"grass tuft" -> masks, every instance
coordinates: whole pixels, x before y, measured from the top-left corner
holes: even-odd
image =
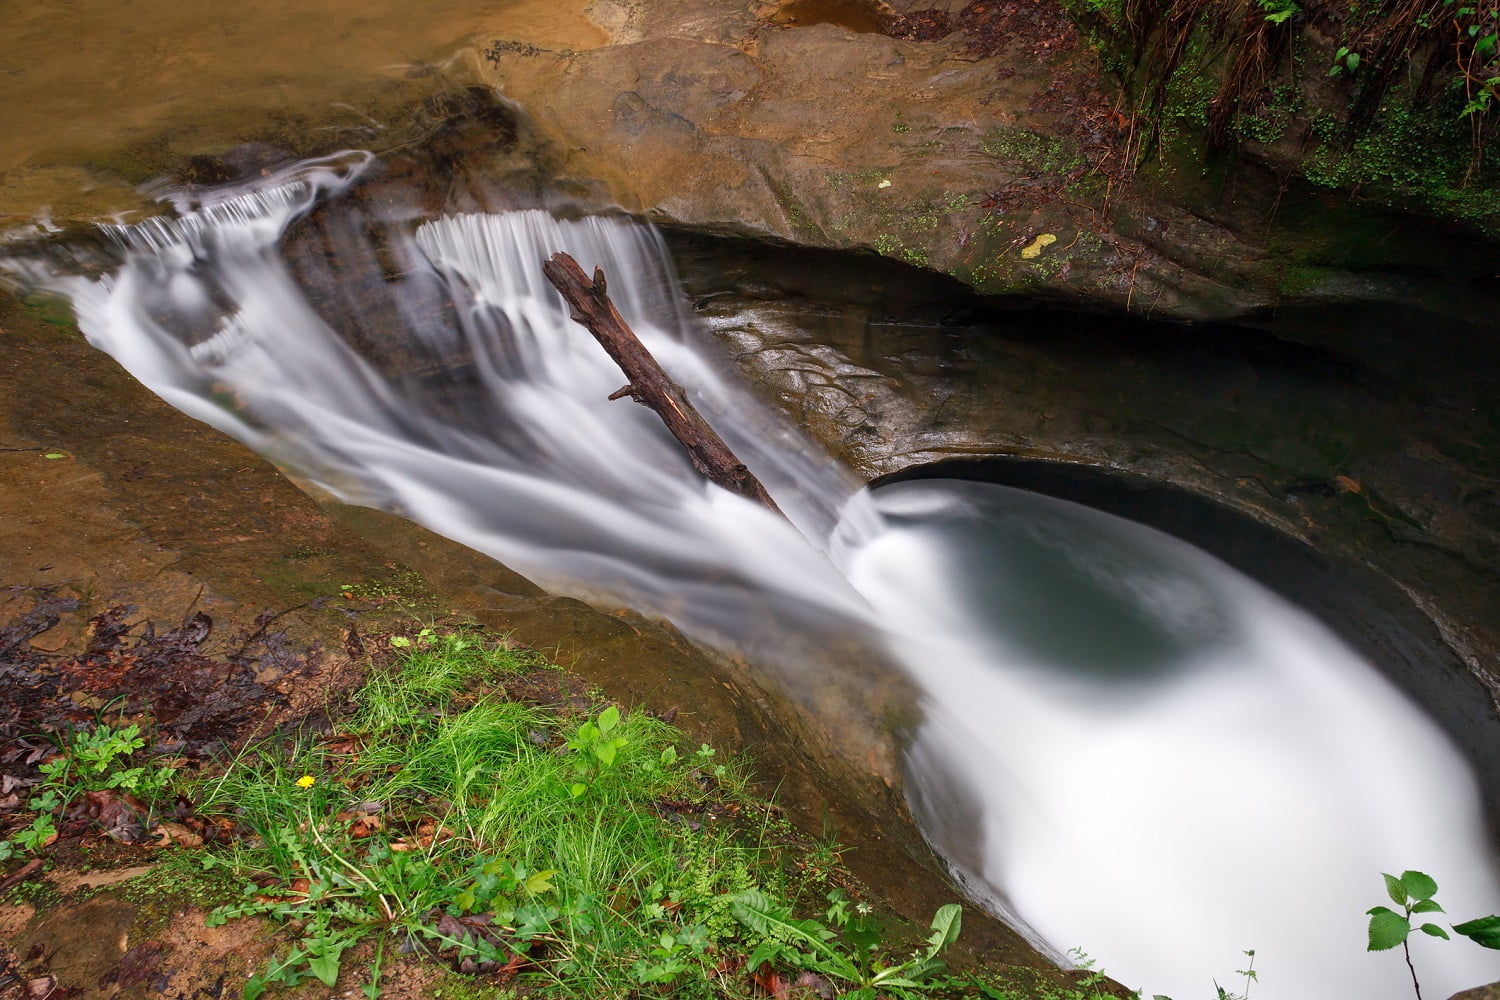
[[[776,838],[764,836],[769,810],[746,796],[746,769],[707,746],[690,748],[673,726],[605,703],[589,713],[523,705],[487,693],[539,667],[527,655],[464,636],[423,633],[400,644],[400,662],[373,676],[354,698],[354,714],[330,737],[263,743],[239,755],[205,790],[198,814],[231,819],[241,834],[235,847],[213,858],[246,883],[239,900],[212,912],[213,922],[261,913],[282,923],[291,941],[269,968],[246,985],[247,1000],[271,986],[315,978],[333,987],[348,949],[362,940],[437,957],[458,970],[546,991],[594,997],[672,995],[714,997],[784,990],[796,975],[842,990],[893,993],[918,989],[957,930],[957,906],[943,907],[924,954],[887,962],[866,913],[836,892],[826,903],[810,892]],[[378,961],[361,987],[371,1000],[380,992]],[[822,920],[792,917],[812,907]]]

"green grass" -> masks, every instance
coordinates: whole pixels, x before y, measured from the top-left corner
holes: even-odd
[[[752,991],[750,977],[812,972],[854,995],[910,991],[938,967],[933,958],[957,934],[957,906],[943,908],[922,957],[884,961],[873,921],[841,895],[807,885],[771,828],[768,810],[745,794],[746,769],[705,746],[689,748],[674,728],[644,713],[602,704],[586,715],[520,704],[483,693],[539,667],[526,656],[463,636],[438,636],[424,629],[390,670],[377,673],[355,697],[355,712],[330,736],[259,744],[202,787],[199,816],[229,816],[239,827],[238,846],[209,860],[246,881],[241,900],[214,911],[214,922],[260,913],[282,923],[291,942],[245,992],[251,1000],[266,987],[314,977],[332,987],[348,948],[373,939],[384,955],[398,946],[417,947],[463,971],[500,972],[533,989],[580,996],[742,996]],[[379,959],[362,987],[371,998],[379,993]]]

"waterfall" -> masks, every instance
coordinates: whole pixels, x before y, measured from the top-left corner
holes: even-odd
[[[629,602],[708,643],[763,654],[768,633],[856,636],[899,662],[921,694],[923,719],[904,757],[912,813],[968,892],[1055,956],[1083,947],[1116,979],[1185,1000],[1236,984],[1245,949],[1256,949],[1257,996],[1289,1000],[1405,998],[1408,988],[1398,957],[1364,953],[1364,910],[1383,901],[1380,873],[1418,867],[1435,875],[1454,921],[1500,909],[1500,895],[1471,777],[1443,734],[1320,624],[1211,557],[1161,533],[1080,506],[994,486],[925,480],[868,492],[781,415],[755,401],[684,313],[668,256],[654,230],[623,218],[559,219],[538,210],[405,221],[355,218],[339,198],[369,160],[352,153],[288,168],[247,189],[175,198],[176,217],[105,229],[117,259],[103,276],[53,274],[35,261],[8,261],[10,270],[69,296],[84,334],[170,403],[265,453],[305,484],[350,502],[395,510],[565,593]],[[790,522],[703,482],[652,413],[607,397],[623,379],[541,275],[540,261],[559,249],[605,271],[620,313],[788,513]],[[1500,963],[1467,941],[1414,943],[1424,983],[1435,997],[1500,977]],[[292,226],[320,226],[324,244],[345,249],[337,267],[289,251]],[[778,667],[792,683],[800,666],[782,650]]]

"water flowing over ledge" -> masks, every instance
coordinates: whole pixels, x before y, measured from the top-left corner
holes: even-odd
[[[899,662],[921,692],[922,719],[906,752],[908,797],[925,833],[975,898],[1012,920],[1052,954],[1083,946],[1120,980],[1182,997],[1202,994],[1255,947],[1266,990],[1283,999],[1405,996],[1402,979],[1364,951],[1362,911],[1380,899],[1379,872],[1417,866],[1437,875],[1451,913],[1490,912],[1500,899],[1471,781],[1445,738],[1319,625],[1205,554],[1159,533],[1079,506],[979,484],[906,483],[868,494],[800,432],[733,383],[681,310],[670,263],[653,231],[623,219],[560,220],[536,211],[383,223],[384,298],[399,316],[404,365],[386,364],[331,328],[281,252],[286,228],[349,185],[365,161],[356,156],[298,166],[255,188],[179,207],[182,218],[108,230],[120,250],[119,266],[101,278],[31,275],[72,298],[85,334],[171,403],[269,455],[302,480],[348,501],[396,510],[562,591],[626,600],[713,645],[747,650],[789,685],[813,685],[790,637],[848,636]],[[621,380],[541,275],[540,262],[558,248],[605,270],[621,313],[789,513],[795,526],[699,481],[671,438],[642,407],[605,400]],[[1484,958],[1455,945],[1426,964],[1430,990],[1451,991],[1496,977]],[[447,309],[420,308],[435,288]]]

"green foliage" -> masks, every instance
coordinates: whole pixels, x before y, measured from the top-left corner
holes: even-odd
[[[161,798],[175,776],[175,769],[167,765],[127,766],[134,753],[146,745],[138,724],[133,724],[117,730],[101,723],[91,732],[76,732],[62,748],[62,753],[39,767],[45,779],[41,787],[57,791],[64,803],[85,792],[115,789],[134,795],[149,804]]]
[[[25,850],[38,853],[55,839],[57,834],[54,819],[50,812],[44,811],[34,817],[31,825],[12,835],[15,843]],[[32,799],[33,808],[37,807],[38,799]]]
[[[137,723],[116,729],[102,723],[90,731],[78,731],[59,746],[60,752],[39,766],[43,778],[26,804],[35,814],[30,825],[13,834],[10,841],[0,842],[0,862],[10,857],[17,847],[37,854],[57,838],[56,815],[78,797],[91,792],[116,792],[130,795],[151,809],[164,798],[177,776],[177,768],[166,764],[134,763],[136,752],[144,748],[146,742]]]
[[[1330,0],[1254,0],[1259,18],[1245,18],[1240,0],[1064,0],[1107,66],[1118,69],[1135,101],[1141,165],[1199,160],[1208,168],[1209,155],[1246,139],[1271,143],[1288,136],[1300,140],[1300,171],[1314,184],[1348,191],[1386,204],[1475,223],[1492,234],[1500,231],[1500,170],[1490,152],[1500,125],[1500,4],[1470,0],[1433,0],[1399,4]],[[1340,25],[1341,35],[1325,50],[1320,39],[1295,27],[1304,18],[1311,23]],[[1351,81],[1345,88],[1316,84],[1318,75]],[[1328,71],[1305,75],[1302,67],[1310,59],[1323,63]]]
[[[580,754],[584,759],[575,772],[575,780],[569,786],[570,794],[576,798],[587,791],[588,781],[602,771],[614,766],[619,751],[629,745],[623,736],[613,735],[618,729],[621,717],[618,708],[612,705],[602,711],[597,720],[585,720],[566,744],[567,748]],[[662,764],[668,765],[676,759],[675,748],[667,747],[662,752]]]
[[[1344,141],[1339,124],[1327,115],[1313,120],[1311,131],[1315,141],[1302,163],[1307,179],[1318,186],[1370,191],[1386,200],[1421,204],[1448,216],[1480,222],[1500,218],[1500,189],[1493,165],[1471,173],[1468,155],[1471,132],[1454,114],[1430,114],[1391,106],[1369,129],[1350,142]]]
[[[942,905],[934,916],[926,942],[928,946],[903,962],[891,964],[865,960],[878,946],[878,933],[865,915],[851,909],[841,893],[830,894],[825,918],[837,931],[814,919],[795,919],[789,906],[774,900],[757,888],[736,894],[731,901],[732,912],[759,940],[746,965],[752,972],[766,962],[820,973],[854,984],[847,997],[874,998],[880,991],[898,996],[935,985],[925,981],[945,967],[939,956],[959,935],[962,909],[956,904]]]
[[[1414,927],[1412,916],[1445,912],[1434,898],[1438,890],[1437,882],[1423,872],[1408,870],[1397,876],[1386,873],[1383,877],[1389,899],[1403,910],[1399,913],[1382,904],[1368,910],[1368,951],[1390,950],[1399,945],[1403,948],[1416,993],[1420,998],[1420,991],[1409,949],[1409,936],[1414,929],[1432,937],[1450,940],[1448,933],[1436,923],[1424,922]],[[1487,948],[1500,949],[1500,916],[1491,915],[1451,926],[1452,930]]]
[[[700,995],[746,995],[752,986],[736,979],[734,956],[750,956],[747,967],[819,968],[859,989],[912,990],[938,967],[937,955],[958,933],[958,907],[940,909],[924,949],[906,961],[883,961],[878,930],[844,899],[831,900],[821,923],[799,920],[783,874],[795,866],[761,833],[751,841],[739,824],[760,808],[744,796],[742,771],[706,745],[685,753],[676,730],[654,718],[609,705],[582,718],[475,694],[536,663],[465,637],[424,635],[403,646],[397,667],[374,675],[355,698],[357,710],[338,734],[291,746],[268,742],[244,754],[205,788],[199,813],[232,816],[249,834],[229,855],[215,859],[247,882],[239,899],[212,912],[213,923],[255,915],[281,923],[293,940],[250,985],[247,995],[313,978],[331,986],[348,949],[361,940],[395,936],[464,969],[511,972],[571,995],[621,996],[670,988]],[[370,1000],[380,993],[378,970],[361,988]]]
[[[1336,76],[1342,73],[1346,72],[1352,75],[1359,67],[1361,60],[1360,54],[1346,46],[1340,46],[1336,51],[1333,62],[1328,74],[1330,76]]]
[[[1285,22],[1302,10],[1293,0],[1257,0],[1266,21],[1272,24],[1280,24]]]

